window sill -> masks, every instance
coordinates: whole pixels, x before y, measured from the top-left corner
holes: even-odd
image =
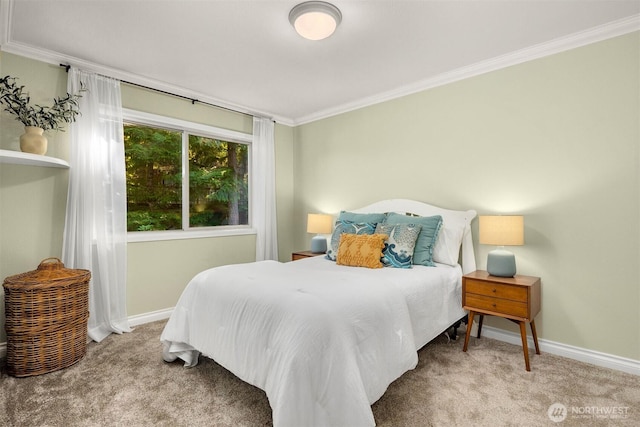
[[[210,238],[234,236],[249,235],[253,235],[257,234],[256,230],[250,227],[244,227],[240,228],[236,227],[220,227],[213,230],[190,230],[186,231],[180,230],[163,231],[127,232],[127,243],[158,241],[179,240],[201,238]]]

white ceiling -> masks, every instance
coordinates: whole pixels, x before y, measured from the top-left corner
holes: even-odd
[[[46,60],[69,63],[116,77],[244,111],[268,116],[287,124],[299,124],[500,67],[594,41],[640,29],[640,1],[588,0],[497,1],[417,0],[332,0],[343,14],[342,23],[332,37],[321,41],[308,41],[297,35],[288,21],[289,10],[300,1],[238,0],[231,1],[209,0],[0,0],[2,50]]]

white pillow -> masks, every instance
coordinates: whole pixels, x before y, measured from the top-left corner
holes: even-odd
[[[377,212],[389,212],[404,213],[408,212],[425,217],[440,215],[443,221],[433,252],[432,259],[436,262],[455,266],[460,258],[460,252],[465,228],[469,226],[476,214],[475,210],[461,211],[444,209],[424,203],[406,199],[393,199],[377,202],[363,208],[353,211],[358,213]],[[467,256],[473,255],[473,246],[466,251]],[[475,269],[475,259],[470,259],[472,265],[473,269],[466,271],[471,271]]]
[[[433,252],[433,259],[435,262],[453,266],[458,264],[459,254],[465,227],[466,226],[465,222],[449,218],[443,215],[443,221]]]

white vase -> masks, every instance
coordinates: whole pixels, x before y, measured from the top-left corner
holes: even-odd
[[[34,154],[44,155],[47,150],[47,138],[43,134],[43,129],[38,127],[30,126],[25,126],[25,133],[20,136],[20,147],[22,152]]]

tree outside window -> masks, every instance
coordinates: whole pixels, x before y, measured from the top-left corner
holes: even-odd
[[[223,225],[243,225],[248,224],[248,154],[247,145],[210,138],[189,135],[189,223],[190,227],[197,227]]]
[[[126,123],[124,127],[125,155],[127,174],[128,231],[144,231],[177,230],[190,228],[248,224],[248,148],[246,144],[218,139],[212,136],[193,135],[181,130],[164,129],[144,124]],[[188,175],[182,176],[182,158],[188,160]],[[183,200],[188,200],[188,206],[183,208]],[[183,146],[187,151],[187,155],[183,157]],[[183,218],[184,213],[188,213],[188,219]]]

